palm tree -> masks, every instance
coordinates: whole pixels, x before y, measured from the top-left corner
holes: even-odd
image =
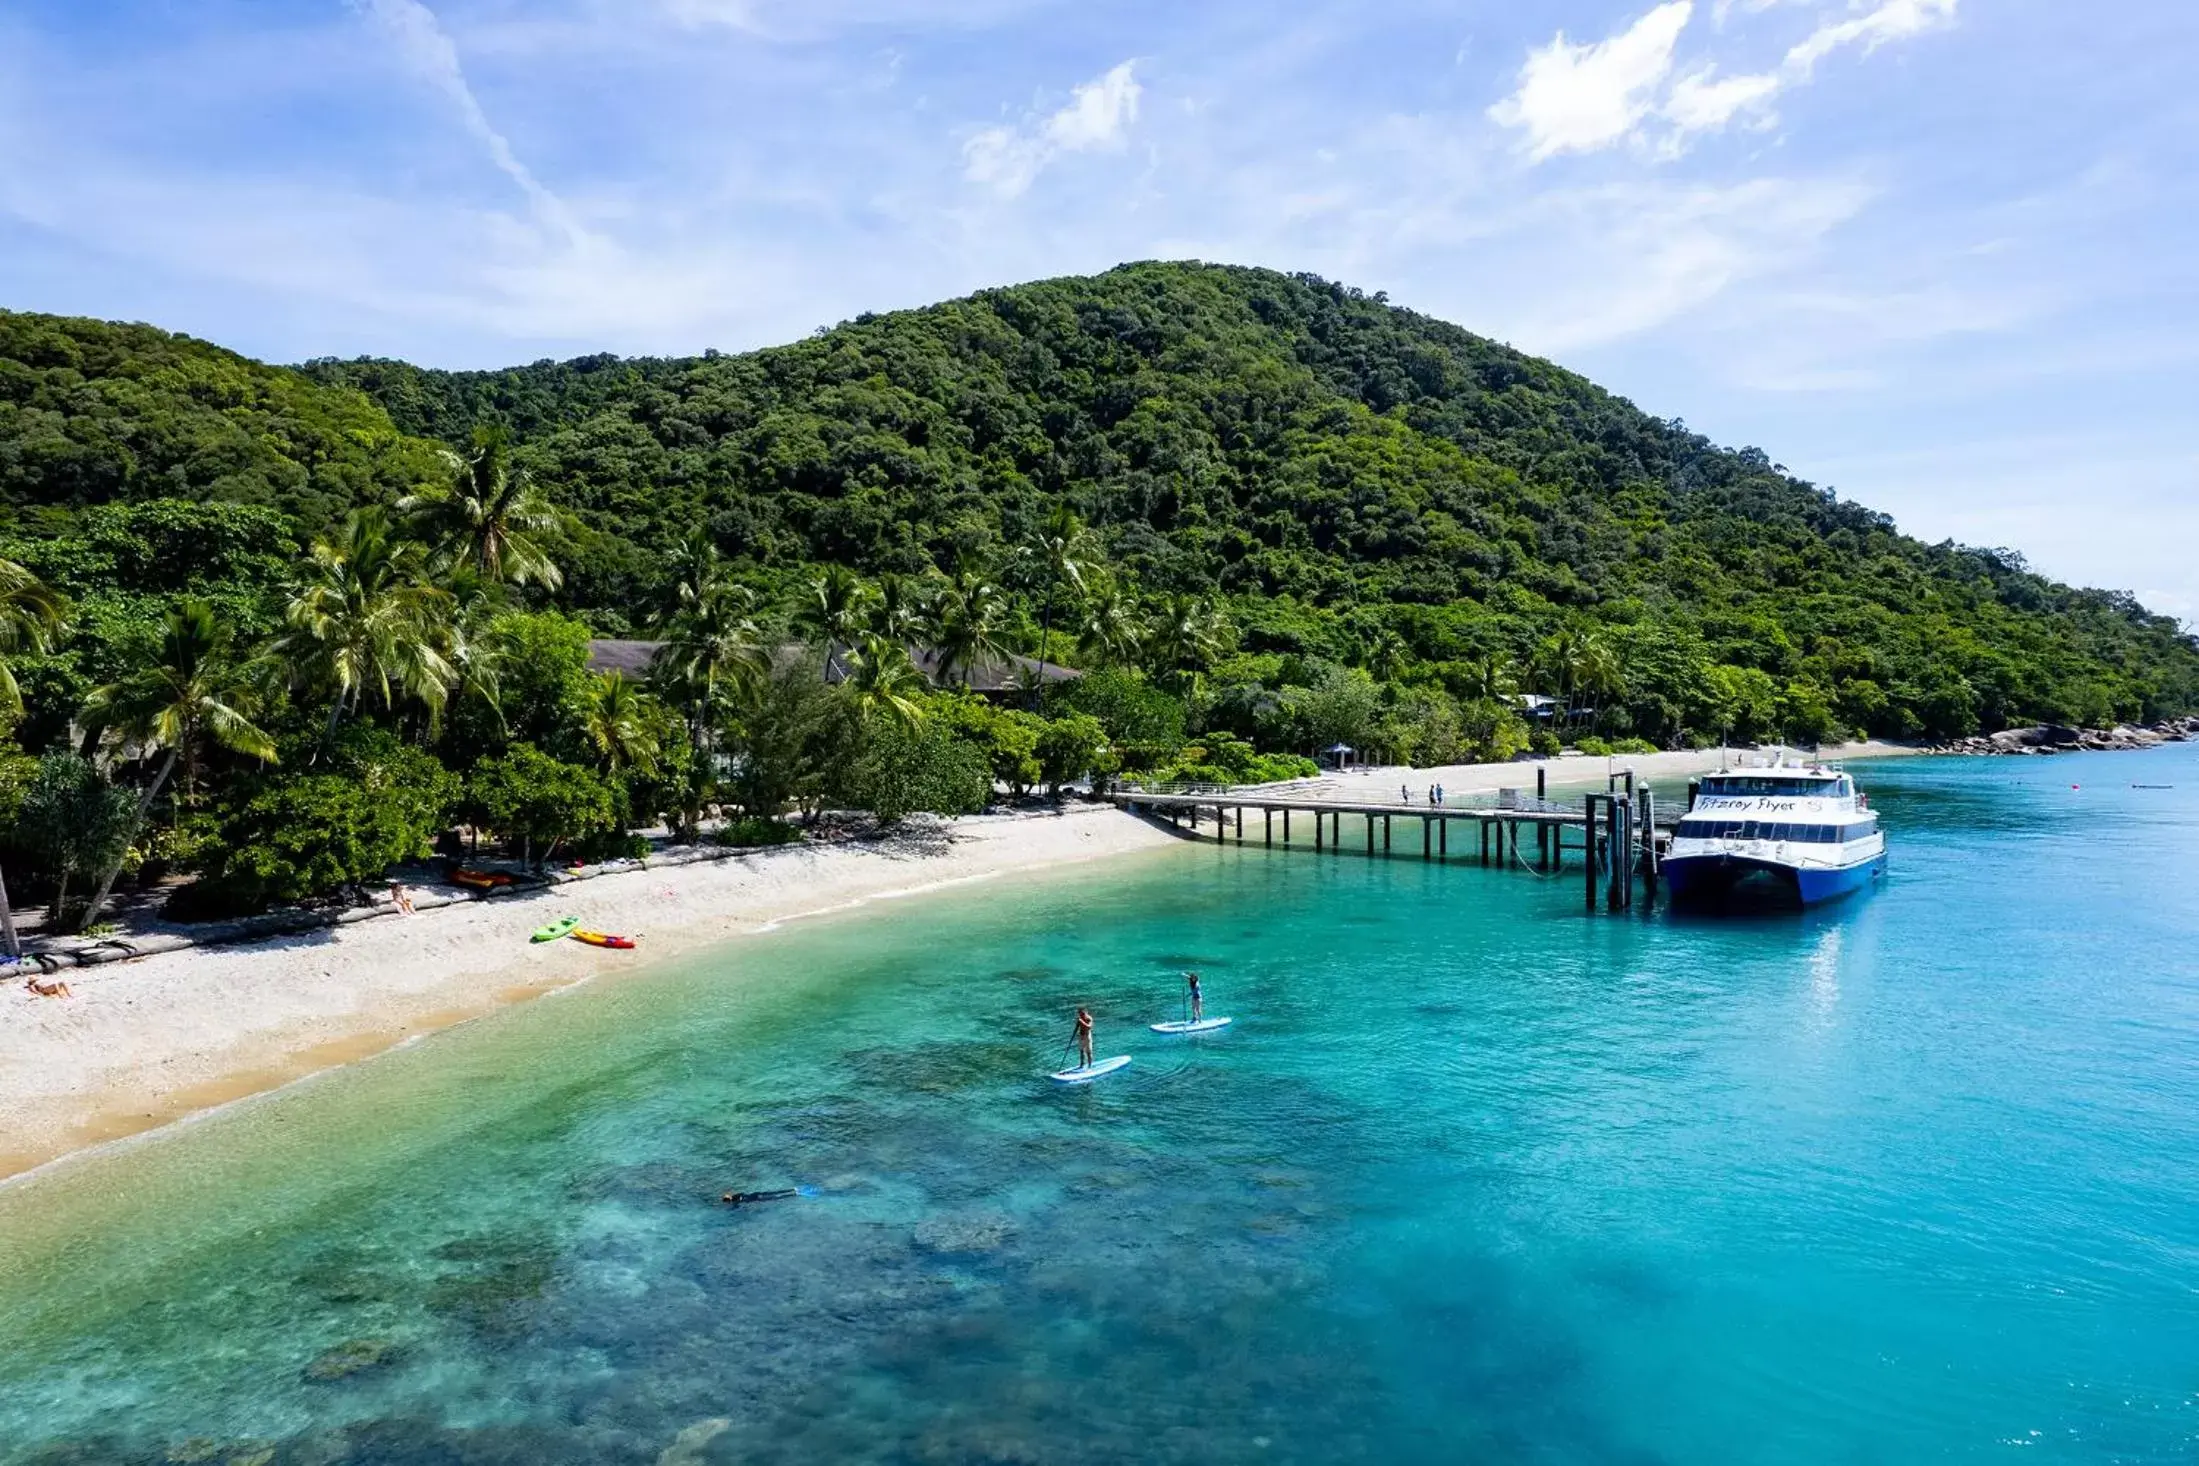
[[[10,654],[22,651],[41,652],[49,648],[61,629],[67,608],[65,600],[20,564],[0,558],[0,714],[12,715],[22,708],[21,692],[9,663]],[[0,876],[0,942],[11,959],[22,954],[3,877]]]
[[[450,484],[425,487],[399,501],[397,508],[409,518],[411,531],[434,548],[440,566],[470,566],[490,582],[517,584],[533,582],[548,590],[558,589],[563,579],[543,538],[564,531],[564,515],[531,483],[526,471],[510,464],[507,435],[500,426],[477,429],[470,457],[446,451],[443,456],[451,472]]]
[[[823,641],[828,667],[844,645],[851,645],[865,624],[870,591],[860,577],[843,565],[829,564],[805,586],[805,598],[797,612],[797,623],[815,634]]]
[[[1142,639],[1142,632],[1131,600],[1111,577],[1099,584],[1091,596],[1079,630],[1078,648],[1087,659],[1108,663],[1128,663],[1136,658]]]
[[[1187,672],[1195,678],[1197,668],[1212,661],[1219,651],[1221,626],[1218,614],[1207,602],[1191,594],[1178,592],[1164,601],[1146,636],[1147,655],[1154,671],[1163,678],[1178,677]]]
[[[699,754],[706,744],[713,708],[723,690],[740,680],[767,672],[770,659],[754,616],[755,598],[750,590],[712,571],[688,588],[686,607],[671,621],[668,641],[656,664],[656,672],[687,713],[691,746]]]
[[[22,708],[20,690],[9,664],[9,655],[21,651],[44,652],[61,630],[67,609],[66,600],[42,582],[34,573],[14,562],[0,558],[0,713],[15,713]]]
[[[1517,690],[1512,657],[1501,651],[1489,651],[1470,659],[1466,664],[1464,687],[1470,699],[1503,702],[1510,700]]]
[[[911,662],[905,645],[868,635],[847,654],[848,677],[843,685],[865,723],[884,718],[907,728],[921,721],[924,713],[921,697],[925,687],[923,676]]]
[[[386,515],[372,508],[354,511],[334,536],[314,542],[304,578],[292,595],[284,616],[290,628],[271,649],[298,682],[332,698],[322,741],[324,749],[344,712],[370,697],[392,710],[404,699],[423,703],[435,721],[460,673],[448,653],[452,596],[426,583],[427,564],[419,544],[394,535]]]
[[[598,673],[589,686],[583,717],[584,731],[602,758],[607,771],[614,775],[629,767],[647,772],[653,769],[660,749],[647,717],[647,697],[633,682],[618,672]]]
[[[1394,631],[1384,628],[1377,632],[1365,656],[1365,665],[1370,674],[1379,681],[1394,681],[1406,665],[1408,650],[1401,638]]]
[[[1051,620],[1056,596],[1065,582],[1082,592],[1088,557],[1095,551],[1093,537],[1066,503],[1057,503],[1037,532],[1025,546],[1023,553],[1038,564],[1048,579],[1042,615],[1041,672],[1049,660]],[[1040,705],[1043,712],[1044,682],[1040,683]]]
[[[207,602],[186,599],[170,612],[153,660],[123,679],[95,689],[80,714],[88,730],[115,734],[142,754],[165,752],[165,757],[139,799],[135,821],[139,827],[180,761],[184,765],[186,798],[195,783],[196,760],[202,741],[270,763],[277,759],[274,740],[254,722],[259,698],[255,670],[237,651],[233,632]],[[119,857],[107,870],[83,917],[84,926],[95,924],[123,863]]]
[[[906,644],[924,640],[931,625],[931,608],[922,593],[921,584],[907,577],[888,573],[880,577],[869,605],[867,623],[870,633],[888,640]]]
[[[1006,650],[1000,638],[1006,606],[1001,589],[978,572],[961,566],[942,592],[936,604],[938,650],[940,658],[938,674],[942,682],[950,679],[958,669],[966,686],[978,660],[1000,654]]]

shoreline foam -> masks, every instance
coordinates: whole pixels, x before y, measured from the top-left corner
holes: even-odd
[[[71,999],[36,998],[19,986],[0,990],[13,1011],[0,1021],[0,1183],[19,1179],[69,1157],[191,1120],[501,1010],[609,975],[626,975],[739,935],[767,934],[795,921],[1032,870],[1170,846],[1174,836],[1108,806],[1074,806],[1054,813],[970,818],[942,828],[937,848],[912,852],[906,843],[789,847],[720,862],[613,873],[584,883],[246,945],[190,948],[70,973]],[[531,947],[526,938],[551,908],[644,936],[640,950],[622,953],[564,941]]]

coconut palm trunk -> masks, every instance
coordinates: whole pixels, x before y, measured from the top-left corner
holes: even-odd
[[[110,864],[87,908],[79,929],[88,929],[96,922],[127,859],[127,845],[122,853]],[[159,771],[140,799],[133,829],[142,830],[151,807],[179,760],[179,749],[170,747]]]

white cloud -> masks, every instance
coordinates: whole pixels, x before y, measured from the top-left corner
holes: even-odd
[[[1564,152],[1592,152],[1624,142],[1640,142],[1653,118],[1670,125],[1655,147],[1658,155],[1669,159],[1683,153],[1698,136],[1720,132],[1743,116],[1762,126],[1774,122],[1773,104],[1783,92],[1811,81],[1818,63],[1841,49],[1860,45],[1866,55],[1888,43],[1954,24],[1960,0],[1855,0],[1848,18],[1825,22],[1788,50],[1776,70],[1720,76],[1713,61],[1672,79],[1675,47],[1690,18],[1690,0],[1673,0],[1645,14],[1626,30],[1595,46],[1574,46],[1559,32],[1548,46],[1531,52],[1521,73],[1519,90],[1490,109],[1490,116],[1504,126],[1525,129],[1527,154],[1537,162]],[[1739,8],[1753,13],[1775,8],[1785,0],[1744,0]],[[1735,6],[1727,0],[1713,11],[1713,24],[1721,27]]]
[[[578,239],[582,234],[563,203],[519,160],[505,136],[492,125],[465,76],[455,45],[431,10],[419,0],[352,0],[354,7],[374,21],[393,39],[406,62],[423,78],[438,88],[456,107],[467,129],[483,144],[492,162],[526,194],[541,217],[571,238]]]
[[[1561,30],[1546,47],[1531,52],[1519,75],[1518,91],[1489,109],[1490,117],[1505,127],[1524,131],[1524,150],[1537,162],[1565,152],[1593,152],[1632,135],[1654,106],[1656,93],[1672,69],[1674,48],[1693,11],[1692,0],[1670,0],[1645,14],[1626,30],[1593,45],[1572,45]]]
[[[965,177],[1011,199],[1026,191],[1041,170],[1060,154],[1114,150],[1123,147],[1137,118],[1142,91],[1134,73],[1135,61],[1125,61],[1096,79],[1075,87],[1069,104],[1051,115],[1019,125],[988,128],[968,139],[964,147]]]
[[[1866,13],[1822,26],[1786,54],[1786,70],[1806,80],[1817,63],[1835,50],[1861,43],[1866,54],[1889,42],[1919,35],[1954,23],[1959,0],[1884,0]]]

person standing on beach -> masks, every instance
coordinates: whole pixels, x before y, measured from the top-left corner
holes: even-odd
[[[1079,1006],[1075,1024],[1075,1038],[1080,1060],[1080,1067],[1089,1068],[1093,1062],[1093,1018],[1087,1007]]]

